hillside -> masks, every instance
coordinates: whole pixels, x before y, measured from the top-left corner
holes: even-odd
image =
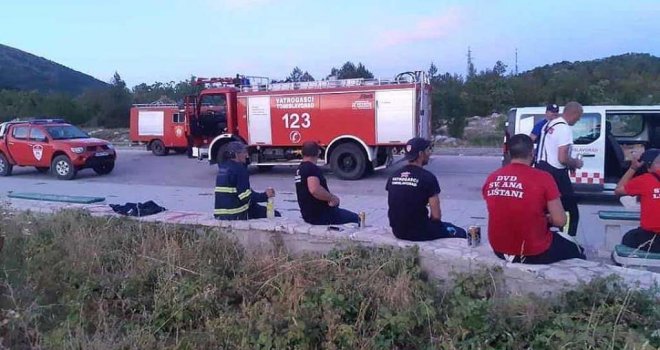
[[[538,67],[513,77],[511,82],[514,88],[516,105],[532,105],[543,101],[533,100],[540,97],[561,103],[574,98],[584,104],[651,104],[660,102],[660,57],[656,57],[649,54],[630,53],[590,61],[562,62]]]
[[[34,90],[45,93],[56,92],[77,95],[90,88],[98,88],[107,86],[109,85],[91,76],[74,70],[54,62],[11,47],[0,44],[0,90],[4,89],[17,90],[25,90],[29,91]]]

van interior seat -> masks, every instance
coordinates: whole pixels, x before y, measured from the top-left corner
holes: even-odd
[[[620,177],[624,174],[630,164],[626,161],[623,149],[616,139],[612,132],[612,127],[610,122],[606,120],[605,160],[605,173],[606,177]]]

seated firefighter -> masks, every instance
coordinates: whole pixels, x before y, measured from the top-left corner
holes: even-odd
[[[507,144],[512,162],[490,174],[483,186],[482,193],[487,205],[489,215],[488,224],[488,235],[491,246],[496,256],[507,261],[531,264],[547,264],[571,258],[585,259],[584,249],[575,243],[556,232],[551,231],[551,227],[563,227],[566,223],[567,218],[561,202],[558,188],[551,175],[546,172],[531,167],[534,156],[534,147],[532,139],[527,135],[519,134],[512,137]]]
[[[225,220],[242,220],[263,218],[267,217],[267,208],[256,203],[266,202],[270,198],[275,196],[275,192],[272,188],[263,193],[253,192],[250,187],[249,176],[246,165],[248,154],[246,145],[240,142],[234,141],[227,144],[224,151],[222,162],[218,164],[219,170],[216,180],[215,195],[215,206],[214,215],[216,219]],[[281,216],[279,212],[275,211],[275,216]]]
[[[641,208],[640,227],[627,232],[622,239],[622,244],[631,248],[638,249],[649,252],[660,253],[660,149],[650,149],[645,152],[639,160],[632,157],[630,168],[626,172],[619,182],[614,194],[621,195],[639,196]],[[640,170],[642,174],[635,176]]]
[[[466,238],[465,230],[450,223],[442,221],[439,193],[440,189],[437,179],[432,173],[422,168],[429,163],[431,152],[431,142],[422,138],[413,138],[407,142],[405,158],[409,163],[395,172],[388,180],[386,187],[388,194],[388,217],[394,235],[400,239],[412,241],[427,241],[442,238]],[[430,206],[430,216],[426,206]]]
[[[302,146],[302,153],[303,159],[296,171],[295,182],[297,201],[304,221],[310,224],[317,225],[335,225],[353,223],[359,223],[359,216],[355,213],[339,207],[340,202],[340,198],[330,192],[325,178],[322,173],[321,169],[316,165],[321,152],[320,146],[315,141],[305,141]]]

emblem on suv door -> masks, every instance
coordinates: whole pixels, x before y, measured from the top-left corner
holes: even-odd
[[[35,145],[32,147],[32,151],[35,158],[39,161],[42,159],[43,151],[43,146],[39,145]]]

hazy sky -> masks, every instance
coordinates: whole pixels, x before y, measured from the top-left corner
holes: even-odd
[[[644,52],[660,56],[660,0],[557,0],[551,1],[493,0],[453,1],[399,0],[161,0],[124,0],[102,1],[98,0],[22,1],[0,0],[0,43],[38,55],[107,81],[117,70],[130,86],[143,82],[181,80],[191,76],[229,76],[237,73],[283,78],[297,65],[319,79],[327,75],[331,67],[340,65],[347,60],[363,62],[377,77],[390,77],[399,72],[427,68],[433,60],[441,72],[465,73],[467,47],[471,46],[477,70],[491,67],[499,59],[513,69],[516,47],[520,71],[559,61],[589,60],[629,52]]]

